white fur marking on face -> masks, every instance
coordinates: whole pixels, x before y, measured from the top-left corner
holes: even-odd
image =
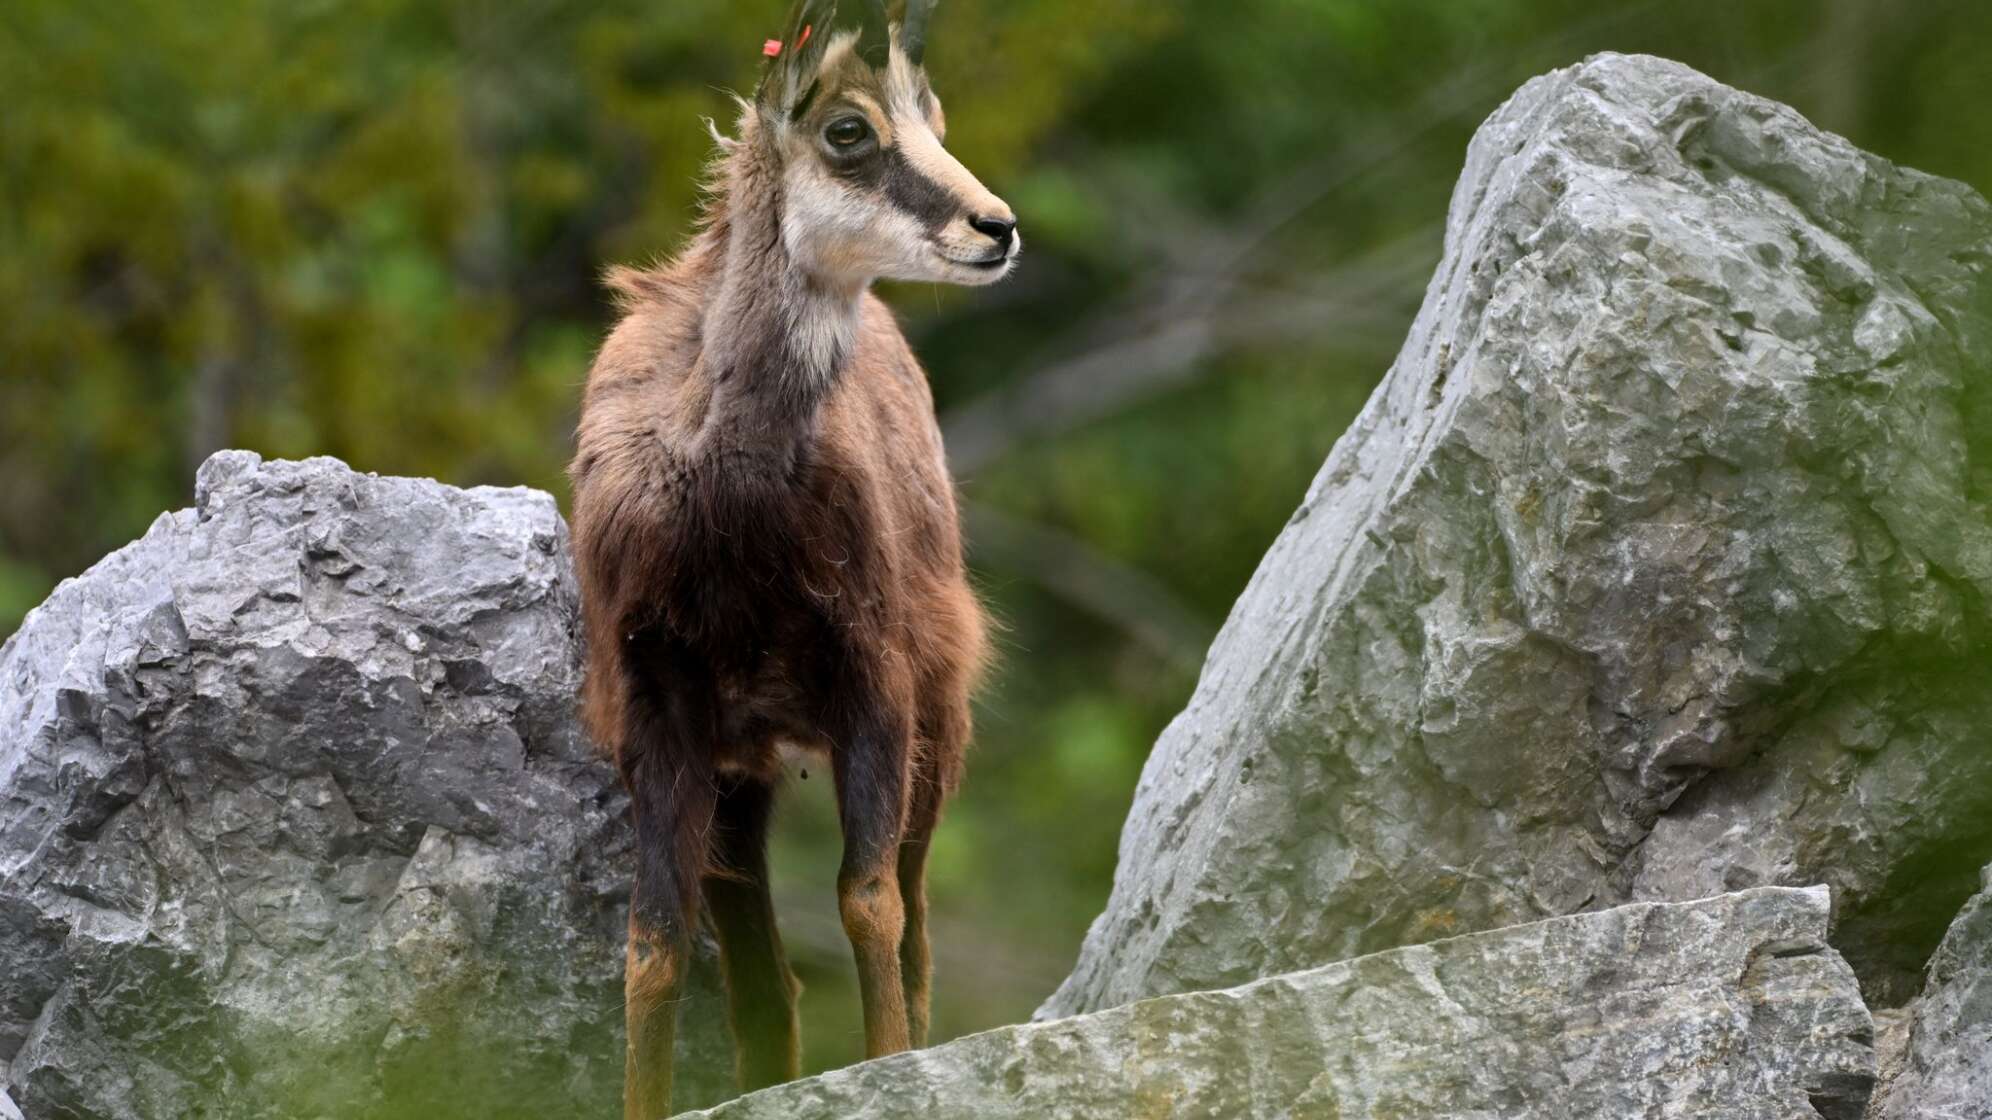
[[[783,179],[787,218],[783,224],[784,243],[791,257],[812,275],[833,286],[861,287],[876,279],[938,279],[929,260],[933,255],[925,230],[915,218],[892,205],[883,193],[856,188],[835,178],[817,157],[790,159]]]

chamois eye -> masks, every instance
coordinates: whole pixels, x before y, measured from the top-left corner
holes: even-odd
[[[826,130],[825,136],[833,146],[842,149],[853,149],[871,137],[871,129],[863,119],[855,117],[846,117],[833,122]]]

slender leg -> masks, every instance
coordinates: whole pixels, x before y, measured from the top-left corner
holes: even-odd
[[[906,817],[910,734],[870,734],[855,735],[841,744],[834,759],[845,848],[838,886],[841,917],[856,958],[864,1014],[868,1059],[889,1055],[909,1049],[907,1007],[901,977],[900,949],[906,916],[898,882],[898,855]]]
[[[800,989],[786,961],[771,900],[766,855],[766,836],[774,800],[773,786],[750,778],[722,781],[715,820],[713,866],[704,881],[705,896],[720,942],[737,1056],[737,1073],[742,1091],[754,1091],[799,1077],[800,1058],[796,1003]]]
[[[956,676],[929,683],[925,690],[930,702],[919,723],[923,749],[917,757],[906,828],[899,855],[899,878],[906,923],[901,952],[901,976],[908,1010],[909,1038],[912,1047],[925,1047],[929,1040],[932,970],[925,883],[929,852],[946,802],[959,784],[965,751],[972,734],[968,671],[958,666]]]
[[[702,836],[710,824],[713,808],[710,785],[701,776],[680,781],[652,759],[633,767],[632,794],[637,836],[637,879],[632,895],[625,981],[627,1042],[624,1120],[659,1120],[670,1115],[677,1004],[690,960],[690,934],[697,920],[698,861],[688,857],[686,839]]]
[[[909,1045],[913,1048],[924,1048],[928,1039],[932,969],[926,919],[925,871],[931,839],[939,820],[943,794],[935,777],[924,773],[915,781],[905,834],[898,853],[898,878],[905,918],[900,954],[900,970],[907,1011]]]
[[[634,647],[628,668],[643,678],[630,714],[629,736],[619,749],[618,764],[630,795],[635,826],[637,871],[631,899],[625,982],[626,1024],[625,1120],[661,1120],[671,1114],[673,1062],[678,1005],[690,959],[691,936],[698,920],[699,886],[717,799],[707,762],[715,728],[711,718],[711,694],[702,681],[669,672],[669,654],[653,647]]]

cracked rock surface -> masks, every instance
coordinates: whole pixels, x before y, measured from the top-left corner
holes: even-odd
[[[1070,978],[1039,1015],[1072,1015],[1158,995],[1215,988],[1406,944],[1641,899],[1689,899],[1760,885],[1832,884],[1842,910],[1836,941],[1881,1007],[1903,1002],[1992,849],[1992,640],[1992,209],[1966,187],[1893,166],[1811,126],[1794,112],[1660,59],[1605,55],[1529,83],[1477,133],[1449,217],[1445,255],[1401,356],[1329,460],[1226,624],[1192,700],[1151,754],[1122,837],[1118,880]]]
[[[1975,1120],[1992,1115],[1992,867],[1988,867],[1984,877],[1985,891],[1974,898],[1952,925],[1930,965],[1926,990],[1913,1008],[1902,1062],[1872,1114],[1882,1120]]]
[[[1222,991],[1159,998],[1093,1014],[1001,1030],[756,1094],[702,1115],[712,1120],[874,1120],[1102,1118],[1272,1120],[1295,1118],[1509,1118],[1626,1117],[1749,1120],[1858,1120],[1873,1084],[1872,1023],[1849,967],[1826,944],[1829,905],[1826,891],[1765,888],[1686,905],[1644,904],[1410,947]]]
[[[620,1103],[622,916],[629,871],[624,802],[571,715],[580,655],[565,528],[549,495],[358,475],[330,459],[284,464],[230,451],[200,470],[196,509],[163,516],[143,538],[60,588],[0,652],[0,1086],[28,1117],[484,1117],[556,1108],[610,1116]],[[687,1058],[689,1093],[710,1102],[731,1076],[725,1040],[707,1032]]]

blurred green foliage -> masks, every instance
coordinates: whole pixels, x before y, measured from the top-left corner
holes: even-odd
[[[1029,252],[1020,277],[993,292],[890,291],[930,369],[969,501],[979,579],[1007,628],[968,789],[941,835],[933,865],[941,1036],[1023,1018],[1059,979],[1110,882],[1120,822],[1148,744],[1189,693],[1200,651],[1400,341],[1437,254],[1449,192],[1473,127],[1524,79],[1604,49],[1660,52],[1782,101],[1896,161],[1992,187],[1992,6],[1977,0],[1239,0],[947,0],[929,67],[949,108],[952,147],[1021,213]],[[603,266],[671,252],[694,221],[706,115],[727,122],[784,0],[114,0],[6,0],[0,22],[0,634],[50,589],[188,499],[192,468],[213,449],[243,445],[273,456],[337,455],[366,470],[562,490],[578,388],[609,313],[596,279]],[[798,783],[778,852],[785,930],[804,982],[808,1065],[837,1066],[861,1053],[861,1032],[831,890],[838,851],[825,781]]]

